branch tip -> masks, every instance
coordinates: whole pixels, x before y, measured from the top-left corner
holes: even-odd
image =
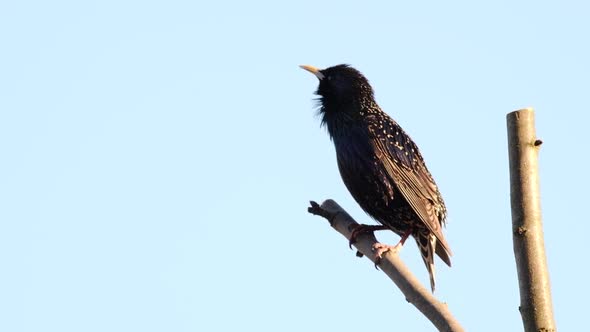
[[[322,217],[326,219],[330,224],[332,227],[335,218],[337,217],[339,212],[331,213],[320,206],[317,202],[313,201],[310,201],[310,207],[308,207],[308,212],[314,215],[317,215]]]

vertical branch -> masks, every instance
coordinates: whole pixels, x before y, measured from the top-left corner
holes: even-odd
[[[513,244],[517,268],[520,294],[520,311],[526,332],[549,331],[556,331],[552,308],[552,303],[547,265],[544,244],[540,203],[538,168],[537,156],[539,148],[542,142],[536,139],[533,109],[529,108],[508,113],[507,120],[510,178],[512,218]]]

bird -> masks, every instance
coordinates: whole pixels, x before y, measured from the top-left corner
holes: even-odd
[[[361,72],[347,64],[340,64],[322,70],[309,65],[300,65],[301,68],[315,75],[320,82],[316,92],[318,96],[318,113],[321,119],[321,125],[326,128],[335,148],[337,163],[342,180],[353,198],[368,215],[381,225],[368,225],[362,224],[353,231],[350,241],[353,243],[359,234],[379,230],[390,230],[400,236],[400,242],[394,246],[377,243],[374,247],[376,265],[385,252],[399,250],[410,235],[415,239],[429,274],[431,291],[435,291],[435,277],[434,256],[435,252],[450,268],[452,252],[441,229],[446,225],[447,210],[441,194],[416,144],[397,122],[382,110],[375,100],[373,89],[368,80]]]

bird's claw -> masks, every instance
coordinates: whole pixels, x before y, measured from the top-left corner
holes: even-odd
[[[362,232],[362,226],[364,225],[359,225],[353,229],[350,236],[349,241],[349,247],[352,251],[352,245],[357,242],[357,238]]]
[[[359,236],[364,233],[372,233],[378,230],[383,230],[388,229],[388,228],[382,225],[373,225],[359,224],[352,230],[349,241],[349,248],[352,249],[352,245],[357,241],[358,236]]]
[[[380,264],[384,254],[388,252],[390,252],[394,254],[398,253],[401,247],[399,243],[394,246],[383,244],[378,242],[374,244],[373,243],[372,250],[374,253],[374,258],[375,268],[378,269],[378,265]]]

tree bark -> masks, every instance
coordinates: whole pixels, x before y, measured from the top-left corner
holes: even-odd
[[[401,260],[398,255],[387,251],[383,256],[378,266],[397,286],[402,292],[407,300],[426,316],[439,331],[452,332],[464,331],[460,324],[454,317],[446,304],[438,301],[418,280],[409,270]],[[319,215],[327,219],[332,227],[348,239],[350,239],[351,233],[359,224],[333,200],[327,200],[320,205],[312,201],[311,206],[308,210],[311,214]],[[362,255],[375,262],[372,247],[377,241],[373,234],[362,234],[358,236],[354,245]]]
[[[530,108],[516,111],[508,114],[507,119],[512,218],[513,246],[517,269],[520,294],[520,310],[525,332],[542,332],[557,331],[553,316],[549,277],[545,252],[542,224],[540,201],[538,167],[538,151],[542,142],[536,138],[534,122],[534,111]]]

